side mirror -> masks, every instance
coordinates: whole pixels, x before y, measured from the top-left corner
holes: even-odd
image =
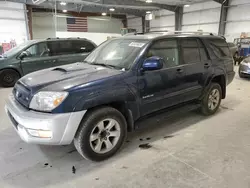
[[[163,68],[163,61],[164,61],[161,57],[155,56],[148,58],[143,62],[143,70],[146,71],[158,70]]]
[[[25,51],[23,51],[19,56],[19,57],[21,60],[25,58],[26,57],[28,57],[28,53]]]

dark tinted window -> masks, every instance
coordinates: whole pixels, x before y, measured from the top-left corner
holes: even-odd
[[[220,58],[221,57],[231,57],[231,54],[229,50],[228,45],[225,41],[226,40],[220,39],[212,39],[208,41],[209,43],[209,45],[212,50],[216,56]]]
[[[200,52],[201,61],[202,60],[209,60],[208,54],[206,49],[203,43],[199,40],[198,41]]]
[[[92,51],[95,47],[93,44],[87,41],[81,40],[76,40],[70,41],[72,40],[68,40],[64,41],[52,41],[48,43],[49,47],[51,50],[52,55],[65,55],[69,54],[84,53],[88,53]]]
[[[173,39],[169,40],[162,40],[155,42],[149,50],[147,56],[149,57],[154,56],[158,56],[163,58],[165,63],[165,66],[163,67],[171,67],[178,66],[179,64],[179,60],[178,49],[177,40]]]
[[[59,55],[65,55],[74,53],[72,51],[72,43],[69,41],[50,41],[52,42],[48,42],[48,45],[52,55],[54,56]]]
[[[94,50],[95,46],[91,43],[87,41],[82,41],[78,40],[80,41],[73,41],[73,48],[75,53],[88,53]]]
[[[184,61],[186,64],[200,62],[200,55],[199,48],[198,44],[197,39],[182,39],[181,44],[183,53],[183,57]]]

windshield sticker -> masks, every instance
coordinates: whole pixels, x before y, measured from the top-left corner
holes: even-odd
[[[132,41],[129,45],[129,46],[134,47],[140,48],[144,46],[145,44],[146,43],[133,42]]]

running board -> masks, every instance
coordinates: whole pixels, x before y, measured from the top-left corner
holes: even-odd
[[[178,114],[181,118],[181,115],[189,112],[192,111],[196,110],[201,107],[201,105],[196,103],[187,103],[189,104],[184,104],[178,105],[173,107],[158,111],[148,115],[141,118],[135,122],[135,129],[138,129],[144,127],[146,123],[146,121],[156,121],[169,118]]]

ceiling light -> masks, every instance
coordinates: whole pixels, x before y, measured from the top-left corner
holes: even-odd
[[[152,3],[152,0],[146,0],[146,3]]]
[[[67,10],[63,10],[64,13],[67,13]]]
[[[60,5],[64,6],[68,3],[65,2],[61,2]]]
[[[186,8],[191,6],[188,4],[187,4],[183,6],[186,7]]]
[[[104,12],[103,11],[102,16],[106,16],[108,14]]]
[[[151,14],[151,11],[147,11],[146,14]]]
[[[116,10],[113,8],[108,9],[113,12]]]

